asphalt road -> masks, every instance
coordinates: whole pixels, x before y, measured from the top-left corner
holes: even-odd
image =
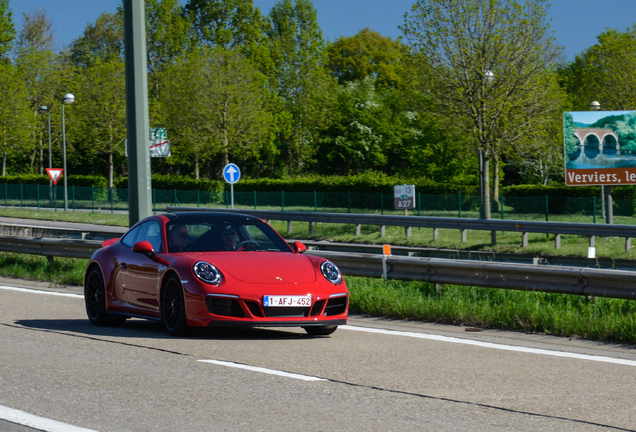
[[[278,431],[282,430],[335,431],[363,430],[392,431],[615,431],[636,430],[636,411],[633,406],[636,380],[636,349],[630,347],[535,335],[356,317],[330,337],[310,338],[301,329],[201,330],[186,338],[168,337],[159,323],[131,319],[122,328],[96,328],[86,320],[80,287],[51,287],[46,284],[2,279],[0,285],[0,431],[22,432],[34,430],[63,431]],[[7,421],[10,410],[18,410],[18,420]],[[48,419],[53,425],[42,426],[38,419]],[[7,287],[27,288],[21,292]]]

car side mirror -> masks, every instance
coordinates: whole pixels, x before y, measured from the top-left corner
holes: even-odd
[[[147,255],[152,255],[156,254],[150,242],[146,241],[139,241],[133,245],[132,251],[136,253],[139,253]]]
[[[298,241],[295,241],[292,246],[293,249],[295,253],[302,253],[306,251],[307,249],[307,247],[302,243]]]

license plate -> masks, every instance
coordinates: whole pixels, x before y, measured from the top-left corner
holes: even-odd
[[[264,298],[263,305],[266,307],[311,307],[311,296],[275,296],[265,295]]]

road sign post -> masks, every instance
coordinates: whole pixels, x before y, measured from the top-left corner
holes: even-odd
[[[233,185],[240,179],[241,173],[239,168],[236,164],[230,163],[224,167],[223,172],[223,176],[226,182],[230,184],[231,204],[231,208],[234,209],[234,194]]]

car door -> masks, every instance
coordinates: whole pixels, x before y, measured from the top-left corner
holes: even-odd
[[[150,256],[140,253],[133,252],[131,245],[120,258],[120,269],[118,281],[121,286],[121,291],[127,303],[134,308],[141,308],[159,314],[159,274],[165,268]],[[139,226],[138,232],[133,241],[137,243],[144,240],[149,242],[157,253],[162,252],[161,224],[154,219]]]

